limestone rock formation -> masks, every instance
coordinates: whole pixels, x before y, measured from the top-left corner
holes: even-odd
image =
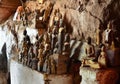
[[[94,39],[92,40],[95,41],[95,37],[97,37],[95,35],[96,29],[100,27],[101,25],[103,26],[102,30],[106,29],[106,24],[107,26],[108,21],[113,21],[113,25],[115,25],[114,28],[116,27],[118,31],[119,26],[118,24],[120,20],[118,17],[120,17],[120,8],[119,10],[120,5],[120,1],[118,0],[63,0],[65,1],[60,0],[59,2],[59,0],[55,3],[54,8],[54,9],[59,8],[60,8],[61,13],[64,15],[65,15],[65,20],[68,25],[66,26],[71,29],[69,30],[73,35],[74,36],[78,38],[79,40],[82,36],[83,37],[87,38],[86,37],[90,36]],[[80,10],[79,7],[79,5],[80,6]],[[79,4],[80,1],[80,5]]]
[[[101,29],[106,29],[107,22],[112,20],[114,25],[114,29],[117,29],[119,32],[120,30],[118,29],[119,27],[118,23],[120,19],[118,18],[120,15],[120,8],[119,10],[120,5],[120,1],[118,0],[63,0],[58,0],[56,1],[55,2],[55,6],[54,4],[53,13],[55,9],[60,8],[60,10],[63,15],[65,15],[65,21],[67,24],[67,28],[68,28],[70,33],[73,33],[71,34],[79,39],[81,39],[83,37],[87,38],[86,37],[90,36],[94,39],[92,40],[95,41],[95,35],[96,29],[100,27],[102,24],[103,28]],[[1,11],[0,12],[0,22],[4,21],[5,20],[14,12],[18,5],[20,5],[20,0],[2,0],[0,6],[0,10],[3,10]],[[22,0],[24,1],[26,0]],[[53,1],[55,0],[51,0]],[[3,13],[4,11],[4,15]]]

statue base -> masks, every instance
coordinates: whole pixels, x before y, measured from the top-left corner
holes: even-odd
[[[80,84],[116,84],[120,81],[119,80],[120,67],[116,68],[101,69],[100,70],[89,68],[91,67],[80,67],[80,72],[78,73],[82,76],[82,80]]]
[[[11,84],[45,84],[45,82],[49,82],[49,84],[73,84],[73,76],[70,74],[57,75],[55,74],[48,74],[48,78],[46,81],[44,78],[44,73],[41,73],[37,71],[30,69],[32,68],[28,68],[28,67],[23,65],[12,59],[11,61],[10,68],[11,80]]]

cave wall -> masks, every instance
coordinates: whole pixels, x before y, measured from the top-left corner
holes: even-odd
[[[119,20],[120,14],[120,1],[118,0],[63,0],[65,1],[61,0],[57,0],[55,4],[53,9],[54,9],[53,11],[58,8],[59,8],[61,13],[65,16],[65,22],[67,23],[67,27],[72,35],[73,37],[74,35],[77,39],[86,38],[89,36],[91,36],[93,38],[93,42],[95,42],[96,35],[95,33],[97,28],[102,27],[103,30],[106,29],[107,23],[110,21],[114,22],[113,23],[114,29],[117,29],[118,33],[120,31],[119,27],[119,23],[120,19]],[[80,1],[83,6],[81,6],[82,8],[80,11],[78,10],[77,9],[79,5],[79,3]]]
[[[21,4],[20,0],[1,0],[0,3],[0,23],[2,23],[8,19],[16,10],[16,9],[20,4],[21,6]]]
[[[77,38],[77,39],[86,38],[89,36],[90,36],[94,39],[92,40],[95,41],[95,37],[96,37],[95,33],[97,28],[98,28],[102,25],[103,26],[102,29],[106,29],[106,26],[109,21],[112,21],[115,29],[118,29],[116,30],[120,31],[119,27],[120,15],[120,1],[118,0],[56,0],[57,1],[53,0],[50,1],[54,1],[55,4],[53,8],[53,13],[55,9],[59,8],[61,12],[64,16],[67,27],[69,31],[72,35],[73,36]],[[0,6],[0,23],[6,20],[12,14],[13,14],[18,6],[22,4],[21,3],[20,0],[2,0]],[[77,11],[77,9],[79,5],[79,1],[82,4],[80,12],[78,9]],[[24,1],[26,0],[22,0]],[[4,11],[4,15],[3,13]]]
[[[69,31],[71,34],[79,39],[81,39],[83,37],[88,38],[86,37],[91,36],[95,41],[95,35],[96,29],[100,27],[100,25],[103,25],[103,29],[106,29],[106,26],[109,21],[113,21],[114,27],[119,31],[120,31],[119,27],[120,15],[120,1],[118,0],[56,0],[55,3],[53,10],[53,12],[56,8],[60,8],[61,13],[64,15],[65,15],[65,21],[67,24],[67,28],[70,28]],[[8,19],[9,16],[14,13],[17,7],[22,4],[21,3],[20,0],[2,0],[0,6],[0,23],[1,23],[7,19]],[[82,4],[82,8],[79,12],[77,9],[79,5],[79,1]],[[50,0],[53,1],[55,0]],[[24,1],[26,0],[22,0]],[[3,13],[4,11],[4,15]]]

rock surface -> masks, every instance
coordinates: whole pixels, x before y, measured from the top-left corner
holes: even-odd
[[[6,20],[15,12],[17,7],[20,5],[21,5],[20,0],[1,0],[0,3],[0,23],[4,22]]]
[[[68,31],[77,38],[80,39],[84,37],[87,38],[89,36],[91,36],[93,39],[94,42],[96,37],[95,35],[96,29],[100,27],[102,24],[102,29],[106,29],[107,23],[112,20],[113,21],[114,29],[117,29],[118,33],[120,30],[117,28],[119,28],[119,24],[118,26],[120,19],[117,17],[120,17],[120,8],[119,10],[120,5],[120,1],[118,0],[87,0],[80,0],[81,5],[79,5],[79,0],[63,0],[65,1],[60,0],[56,0],[53,9],[53,13],[55,9],[60,8],[60,12],[64,15],[65,15],[65,21],[67,25]],[[1,11],[0,12],[0,22],[1,22],[6,19],[14,12],[18,5],[20,5],[20,1],[18,0],[13,0],[9,1],[7,0],[3,0],[2,2],[1,0],[0,10],[5,11],[3,15]],[[76,9],[80,6],[81,6],[81,8],[80,10]],[[36,7],[31,8],[33,9]],[[38,5],[37,7],[39,8]],[[53,1],[55,0],[51,0]]]
[[[96,78],[96,76],[98,71],[88,67],[84,67],[80,68],[80,70],[79,74],[80,74],[82,78],[82,80],[80,84],[98,84],[98,82]]]
[[[118,0],[79,0],[61,0],[51,0],[55,2],[54,8],[53,9],[53,13],[55,9],[60,8],[61,13],[64,15],[65,15],[65,21],[67,24],[68,31],[77,38],[80,39],[83,37],[87,38],[85,37],[91,36],[93,39],[94,42],[96,37],[95,35],[96,29],[100,27],[101,25],[103,26],[102,29],[106,29],[106,24],[107,26],[108,21],[113,21],[114,29],[117,29],[118,33],[120,31],[119,28],[119,24],[120,18],[117,17],[120,17],[120,1]],[[0,6],[0,22],[4,21],[5,20],[14,12],[18,5],[20,5],[20,1],[18,0],[2,0]],[[81,7],[80,9],[76,9],[80,6]],[[31,9],[33,9],[36,7],[30,6],[34,8]],[[4,15],[3,13],[2,11],[4,11]],[[80,1],[80,5],[79,4]]]
[[[120,1],[118,0],[80,0],[81,4],[83,5],[81,10],[79,12],[77,9],[79,5],[79,3],[78,5],[79,0],[66,0],[62,1],[62,0],[61,1],[57,0],[55,4],[53,9],[54,9],[53,11],[58,8],[60,8],[60,12],[64,15],[65,15],[65,22],[67,23],[67,27],[72,34],[73,35],[79,39],[82,37],[83,37],[87,38],[85,37],[91,36],[93,39],[94,42],[96,37],[95,35],[96,29],[100,27],[101,26],[103,26],[102,29],[106,29],[106,26],[109,20],[110,22],[112,19],[114,26],[115,24],[116,28],[119,28],[118,21],[119,23],[120,19],[117,17],[120,17],[120,13],[119,9],[120,5]]]
[[[120,28],[119,30],[120,24],[119,26],[120,18],[120,2],[119,0],[56,0],[53,9],[51,17],[50,21],[51,19],[52,21],[52,16],[55,9],[60,8],[60,11],[64,16],[67,28],[67,31],[71,33],[72,35],[70,36],[73,36],[77,38],[79,41],[79,39],[88,38],[86,37],[91,36],[93,40],[91,41],[95,42],[96,36],[95,31],[100,27],[102,27],[103,30],[106,29],[107,23],[112,20],[113,28],[115,31],[117,39],[119,39],[118,41],[118,43],[115,38],[115,42],[116,41],[118,46],[116,47],[119,47],[120,41]],[[16,0],[2,0],[0,6],[0,23],[7,19],[16,9],[19,4],[20,6],[20,1]],[[81,69],[82,74],[86,76],[84,76],[83,75],[82,83],[85,84],[85,83],[88,84],[89,81],[92,81],[89,83],[93,84],[97,84],[98,82],[96,80],[96,73],[98,72],[91,69],[92,70],[87,71],[87,69]],[[81,2],[81,9],[79,10],[76,9],[79,7],[79,1]],[[35,6],[31,6],[31,3],[30,5],[34,10]],[[110,71],[111,73],[116,74],[116,73]],[[105,77],[104,79],[100,79],[104,81]],[[110,73],[106,73],[107,75]],[[88,81],[87,83],[84,81]],[[4,11],[4,15],[3,13]],[[85,77],[85,79],[83,78]],[[106,83],[108,83],[107,81]]]
[[[44,74],[42,73],[40,73],[36,71],[24,66],[21,64],[20,64],[17,62],[13,60],[11,60],[11,65],[10,69],[11,75],[11,84],[45,84],[44,79]],[[73,80],[72,75],[66,74],[68,75],[64,74],[66,75],[49,75],[48,77],[49,81],[50,79],[49,84],[73,84]]]

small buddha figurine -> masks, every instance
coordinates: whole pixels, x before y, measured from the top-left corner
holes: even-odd
[[[44,56],[42,55],[44,54],[42,54],[44,50],[44,46],[42,44],[39,46],[38,53],[38,59]]]
[[[22,63],[23,65],[27,65],[28,61],[28,57],[26,56],[24,56]]]
[[[102,46],[100,56],[98,58],[98,62],[101,68],[106,68],[107,66],[107,56],[105,46]]]
[[[29,52],[28,46],[26,41],[23,41],[22,46],[22,50],[23,56],[27,56],[28,54],[28,50]]]
[[[102,42],[102,33],[101,26],[97,29],[96,34],[96,44],[99,46]]]
[[[43,66],[43,72],[45,72],[49,74],[50,74],[50,60],[48,56],[47,55]]]
[[[51,74],[56,74],[56,63],[54,59],[52,57],[50,61],[51,67]]]
[[[91,43],[91,38],[89,36],[87,39],[87,43],[85,47],[85,52],[86,56],[85,57],[82,61],[82,66],[87,66],[85,65],[89,66],[88,65],[90,66],[90,64],[93,64],[92,61],[93,60],[95,59],[95,52],[94,47]]]
[[[37,70],[38,63],[39,59],[35,56],[33,56],[33,58],[31,62],[32,68],[33,70]]]
[[[22,62],[23,58],[23,54],[21,50],[19,53],[18,60],[20,62]]]
[[[61,27],[59,30],[58,37],[58,53],[61,54],[62,54],[63,45],[64,43],[64,39],[65,33],[64,28]]]
[[[36,41],[34,45],[34,50],[35,56],[39,56],[38,55],[39,43],[38,36],[37,34],[36,39]]]
[[[59,27],[55,26],[53,26],[52,31],[53,32],[55,33],[53,34],[58,34],[59,30]]]
[[[55,14],[55,16],[53,18],[53,24],[57,26],[58,28],[59,26],[60,17],[62,17],[62,14],[61,14],[59,9],[56,9]]]
[[[55,47],[56,41],[57,43],[57,37],[55,28],[54,30],[53,28],[52,33],[51,38],[52,36],[51,43],[51,52],[53,55],[53,51]]]
[[[62,16],[63,15],[58,16],[60,17],[59,22],[59,27],[63,27],[64,25],[64,20]]]
[[[111,29],[112,27],[112,23],[110,21],[107,26],[107,29],[104,31],[103,36],[103,43],[105,43],[108,47],[112,45],[111,44],[113,40],[113,30]]]
[[[31,67],[32,65],[31,64],[32,60],[35,55],[33,51],[33,45],[32,43],[29,49],[28,56],[28,61],[27,66]]]
[[[57,53],[58,51],[58,42],[56,42],[55,47],[53,51],[53,53]]]
[[[50,44],[45,44],[44,49],[42,55],[45,61],[47,58],[49,61],[50,51]]]
[[[43,68],[44,60],[42,56],[39,58],[38,65],[38,71],[42,72]]]
[[[70,53],[70,45],[67,41],[66,43],[65,41],[63,50],[62,55],[64,55],[68,57],[69,57]]]
[[[31,43],[30,38],[27,33],[27,32],[26,28],[23,32],[24,37],[23,38],[26,43],[27,43],[28,47],[29,47]]]
[[[43,42],[44,46],[46,43],[50,43],[50,39],[48,35],[48,33],[45,33],[43,37]]]
[[[28,50],[27,46],[28,46],[26,42],[24,41],[23,40],[22,47],[22,51],[21,51],[23,56],[22,60],[23,58],[22,63],[25,65],[27,65],[27,60],[28,54]]]
[[[94,57],[95,57],[95,52],[94,47],[91,43],[91,37],[88,37],[87,40],[87,44],[85,48],[85,50],[87,58]]]

